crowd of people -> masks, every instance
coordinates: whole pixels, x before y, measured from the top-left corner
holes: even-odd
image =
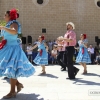
[[[54,41],[48,40],[50,41],[46,41],[46,43],[48,47],[48,55],[49,53],[48,62],[50,64],[58,64],[57,59],[58,51],[59,51],[56,46],[57,45],[57,41],[55,39]],[[89,64],[100,64],[100,45],[93,47],[93,45],[91,44],[89,45],[88,46],[88,52],[91,59],[91,63]],[[27,56],[29,60],[33,63],[33,61],[32,52],[38,52],[37,49],[34,51],[33,51],[27,52]],[[78,64],[76,62],[76,58],[78,54],[79,50],[77,49],[75,49],[74,55],[73,58],[73,63],[76,64]],[[26,50],[27,48],[27,50],[39,42],[38,41],[37,39],[33,44],[33,45],[30,43],[28,44]],[[77,47],[78,49],[79,45],[78,42],[75,46],[75,48]],[[62,36],[61,35],[60,39],[64,38]],[[64,60],[64,55],[63,58]]]
[[[48,65],[48,54],[50,53],[51,58],[52,60],[52,64],[54,64],[58,63],[61,67],[61,71],[66,71],[66,67],[68,71],[68,78],[65,78],[71,80],[75,79],[77,74],[79,71],[79,69],[78,68],[74,66],[73,59],[74,55],[76,57],[76,61],[74,62],[78,63],[83,66],[83,74],[87,74],[87,64],[94,63],[94,62],[99,64],[100,62],[100,58],[99,54],[100,52],[99,48],[92,49],[94,48],[90,45],[89,49],[88,46],[88,40],[86,34],[82,34],[80,35],[80,39],[76,47],[76,34],[74,30],[75,29],[75,25],[71,22],[66,23],[66,28],[67,30],[64,36],[58,36],[56,40],[52,42],[50,41],[46,43],[45,38],[45,36],[39,36],[37,40],[34,44],[34,46],[33,46],[29,43],[26,50],[27,54],[28,54],[28,58],[27,57],[24,52],[22,48],[21,47],[21,43],[19,38],[18,40],[18,34],[22,33],[21,32],[21,27],[20,23],[16,20],[19,16],[19,15],[16,9],[11,9],[13,10],[6,11],[5,16],[4,18],[7,24],[5,25],[7,26],[0,26],[2,40],[0,44],[0,77],[5,76],[9,78],[10,80],[10,90],[8,94],[3,97],[5,99],[16,97],[17,93],[19,93],[24,86],[18,80],[19,77],[29,77],[35,73],[35,69],[33,64],[31,62],[33,62],[38,65],[41,66],[42,70],[42,73],[40,74],[46,74],[46,65]],[[37,48],[39,48],[37,50],[38,52],[34,60],[32,58],[32,51]],[[27,59],[31,59],[30,61]],[[17,87],[17,92],[16,90]]]

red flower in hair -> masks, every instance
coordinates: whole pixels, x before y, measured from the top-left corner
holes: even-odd
[[[17,10],[16,9],[12,9],[11,11],[10,9],[10,20],[16,20],[17,16]]]
[[[41,36],[42,40],[44,40],[46,38],[43,36]]]
[[[87,37],[86,34],[82,34],[84,35],[84,39],[88,38]]]

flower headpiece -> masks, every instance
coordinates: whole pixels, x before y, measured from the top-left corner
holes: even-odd
[[[46,40],[45,39],[44,35],[41,36],[42,40]]]
[[[18,14],[17,11],[19,10],[13,9],[11,10],[10,11],[10,20],[16,20],[18,18]]]
[[[85,37],[83,38],[86,39],[87,37],[87,35],[85,34],[80,34]]]
[[[88,38],[87,37],[87,35],[86,34],[82,34],[84,35],[84,39]]]

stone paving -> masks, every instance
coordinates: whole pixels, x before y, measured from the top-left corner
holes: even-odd
[[[80,70],[75,80],[70,80],[66,79],[67,75],[67,71],[63,72],[60,71],[60,66],[56,65],[50,65],[46,67],[47,74],[45,75],[40,75],[41,69],[41,67],[37,66],[35,66],[36,70],[36,73],[32,76],[28,78],[19,78],[19,81],[23,83],[24,84],[24,88],[22,90],[19,94],[17,94],[16,98],[8,99],[11,100],[100,100],[100,65],[88,65],[88,74],[86,75],[82,75],[83,70],[82,66],[78,65],[74,65],[80,69]],[[9,92],[9,80],[5,80],[2,78],[0,78],[0,100],[5,100],[1,98],[3,96]]]

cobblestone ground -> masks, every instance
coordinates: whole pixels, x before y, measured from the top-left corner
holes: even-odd
[[[47,74],[45,75],[40,75],[41,69],[42,68],[38,66],[34,67],[36,68],[36,73],[32,76],[28,78],[19,78],[19,81],[23,83],[24,84],[24,88],[22,90],[19,94],[17,94],[16,98],[8,99],[11,100],[100,100],[100,65],[88,65],[88,74],[86,75],[82,75],[83,69],[80,65],[74,65],[80,69],[80,70],[75,80],[70,80],[66,79],[67,75],[67,71],[63,72],[60,71],[60,66],[56,65],[51,65],[46,67]],[[9,80],[5,80],[2,78],[4,77],[0,78],[0,100],[5,100],[1,98],[5,95],[9,92]]]

